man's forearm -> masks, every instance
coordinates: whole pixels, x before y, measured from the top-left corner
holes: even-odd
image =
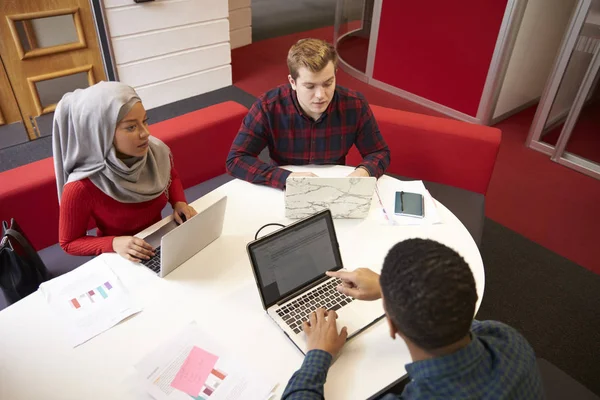
[[[288,383],[282,397],[282,400],[320,400],[324,399],[324,385],[326,381],[327,373],[332,361],[332,356],[327,352],[320,350],[310,350],[307,354],[301,368],[294,374]]]
[[[383,175],[390,163],[390,149],[386,147],[382,149],[369,154],[364,157],[360,165],[369,171],[370,176],[374,176],[378,178]]]
[[[235,177],[252,183],[265,185],[281,189],[285,188],[286,179],[291,173],[290,171],[271,165],[262,161],[256,157],[249,155],[230,155],[226,163],[226,168],[228,173]]]

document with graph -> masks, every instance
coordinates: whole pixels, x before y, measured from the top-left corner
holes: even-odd
[[[192,322],[178,334],[160,345],[135,365],[138,375],[137,379],[140,385],[140,389],[155,400],[266,400],[271,397],[275,384],[271,382],[227,355],[226,350],[202,331],[196,323]]]
[[[44,295],[49,306],[64,326],[70,337],[71,344],[76,347],[114,326],[126,318],[141,311],[134,303],[126,288],[117,276],[104,261],[102,257],[98,257],[68,273],[40,285],[40,290]]]

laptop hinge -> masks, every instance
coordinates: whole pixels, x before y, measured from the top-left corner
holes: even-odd
[[[287,302],[293,298],[296,297],[312,288],[331,278],[332,277],[326,276],[324,276],[311,284],[307,286],[305,286],[291,294],[282,299],[275,304],[280,305]]]

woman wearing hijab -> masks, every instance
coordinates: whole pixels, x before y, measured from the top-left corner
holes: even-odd
[[[53,136],[53,147],[54,161],[60,207],[59,238],[60,245],[67,253],[75,255],[96,255],[106,252],[115,252],[132,261],[147,259],[154,255],[152,247],[145,241],[132,235],[161,220],[161,212],[168,200],[174,209],[174,219],[180,223],[196,214],[195,210],[187,204],[180,179],[174,167],[170,150],[163,142],[151,136],[148,129],[146,112],[136,92],[129,86],[116,82],[101,82],[93,86],[66,94],[58,104],[54,115]],[[94,219],[97,229],[97,236],[86,236],[89,220]]]

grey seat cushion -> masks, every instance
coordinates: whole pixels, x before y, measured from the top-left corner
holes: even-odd
[[[463,224],[469,232],[478,246],[481,245],[485,215],[485,196],[481,194],[432,182],[424,182],[424,184],[432,196],[440,202],[452,212]]]
[[[38,253],[44,262],[52,277],[56,277],[68,272],[94,258],[94,256],[76,256],[68,254],[61,248],[59,244],[54,245],[41,250]]]
[[[566,399],[589,400],[600,400],[600,398],[574,379],[558,368],[543,358],[538,358],[537,361],[539,371],[542,379],[542,383],[545,394],[547,400],[561,400]]]

